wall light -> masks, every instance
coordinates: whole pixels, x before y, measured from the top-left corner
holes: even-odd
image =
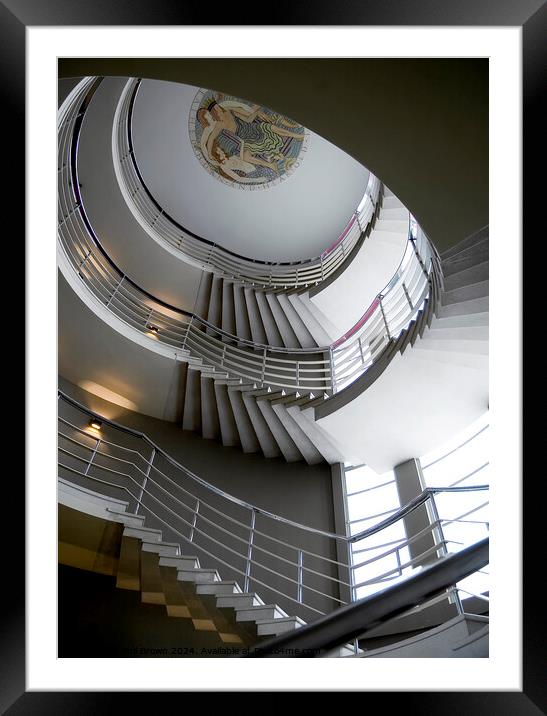
[[[97,419],[93,418],[89,421],[89,426],[94,429],[99,430],[100,430],[102,426],[102,422]]]
[[[156,335],[159,334],[160,331],[158,327],[152,324],[146,324],[146,328],[152,333]]]

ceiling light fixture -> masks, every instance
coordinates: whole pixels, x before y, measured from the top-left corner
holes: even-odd
[[[102,426],[102,422],[96,418],[92,418],[89,422],[89,426],[94,429],[99,430],[100,430]]]
[[[147,324],[146,327],[149,331],[155,335],[159,334],[160,331],[158,327],[152,324]]]

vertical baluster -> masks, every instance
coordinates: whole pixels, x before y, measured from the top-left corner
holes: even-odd
[[[300,383],[299,368],[299,361],[296,361],[296,385],[297,391],[300,387]]]
[[[87,476],[90,469],[93,461],[98,449],[101,442],[101,438],[97,438],[96,440],[96,444],[92,452],[92,454],[84,472],[84,476]]]
[[[434,493],[432,491],[429,497],[431,514],[434,526],[433,533],[435,541],[439,546],[440,556],[445,557],[448,553],[445,540],[444,533],[438,511],[436,504]],[[464,613],[457,587],[452,590],[457,613],[460,615]]]
[[[407,288],[404,282],[402,282],[402,286],[406,297],[409,304],[411,310],[413,310],[413,305]]]
[[[303,603],[303,553],[300,548],[298,551],[298,570],[297,583],[298,581],[297,588],[297,599],[298,603]]]
[[[150,458],[148,462],[145,470],[143,482],[141,486],[136,508],[135,513],[138,514],[141,504],[148,479],[150,472],[156,453],[156,449],[153,447]]]
[[[390,332],[389,327],[385,313],[382,301],[383,296],[380,294],[378,298],[379,298],[379,304],[381,312],[385,326],[387,334],[388,340],[391,340],[391,336]]]
[[[331,381],[331,388],[334,395],[336,392],[336,383],[334,366],[333,351],[332,346],[329,350],[330,373]]]
[[[267,349],[265,348],[264,347],[263,352],[262,368],[261,373],[261,384],[263,384],[265,377],[266,363],[267,353]]]
[[[194,539],[195,529],[199,512],[200,505],[200,501],[198,498],[196,501],[196,506],[193,515],[192,519],[192,523],[189,538],[189,540],[191,543]]]
[[[244,588],[244,592],[249,592],[250,577],[251,569],[252,553],[254,538],[254,534],[256,518],[256,512],[253,508],[251,514],[251,521],[248,545],[246,563],[245,571]]]

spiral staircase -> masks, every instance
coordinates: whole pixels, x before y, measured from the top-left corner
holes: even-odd
[[[289,264],[258,262],[233,254],[182,229],[160,206],[140,177],[130,134],[131,112],[138,81],[127,81],[116,109],[113,130],[113,156],[119,188],[136,222],[156,241],[165,243],[176,260],[201,272],[193,311],[173,306],[142,288],[111,259],[89,218],[79,186],[78,143],[85,116],[101,79],[85,78],[68,93],[59,110],[59,268],[66,281],[90,309],[129,340],[175,361],[180,368],[181,429],[245,452],[310,465],[366,462],[380,472],[434,445],[474,420],[488,406],[488,226],[440,255],[401,201],[371,175],[363,200],[336,243],[317,258]],[[144,500],[146,479],[138,497],[130,490],[137,512],[130,512],[128,501],[118,501],[60,476],[60,505],[121,526],[116,557],[116,587],[141,593],[141,602],[165,606],[168,617],[190,620],[196,630],[214,631],[222,643],[243,646],[302,627],[306,620],[248,590],[251,555],[242,574],[246,584],[222,576],[222,567],[201,567],[200,558],[186,551],[193,540],[198,510],[194,512],[190,535],[180,542],[164,541],[161,529],[145,526],[145,516],[137,513]],[[447,656],[484,636],[484,619],[455,614],[456,636]],[[362,279],[375,263],[392,268],[361,291]],[[364,655],[356,643],[328,651],[329,656]],[[87,479],[100,439],[87,462],[85,475],[71,464],[62,464],[71,473]],[[302,603],[302,549],[298,551],[298,604]],[[71,447],[61,452],[82,463],[83,456]],[[91,450],[78,439],[66,437],[82,449]],[[387,649],[382,655],[397,656],[397,650]],[[390,396],[397,396],[397,416]],[[169,534],[180,535],[169,522]],[[254,519],[248,544],[253,545]],[[365,296],[356,306],[355,295]],[[348,584],[339,578],[338,589]]]

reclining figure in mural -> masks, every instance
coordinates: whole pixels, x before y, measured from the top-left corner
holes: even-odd
[[[279,161],[286,161],[281,151],[286,138],[302,141],[305,135],[287,128],[299,126],[279,115],[272,116],[263,111],[258,105],[251,107],[237,100],[212,100],[207,107],[198,110],[197,117],[203,129],[200,144],[201,152],[208,162],[219,169],[227,178],[240,183],[259,183],[269,180],[263,176],[252,177],[242,176],[235,172],[240,172],[244,175],[252,174],[257,166],[263,166],[279,174]],[[219,145],[218,138],[222,131],[227,133],[239,147],[239,154],[228,155]],[[273,119],[287,126],[284,127],[274,123]]]

